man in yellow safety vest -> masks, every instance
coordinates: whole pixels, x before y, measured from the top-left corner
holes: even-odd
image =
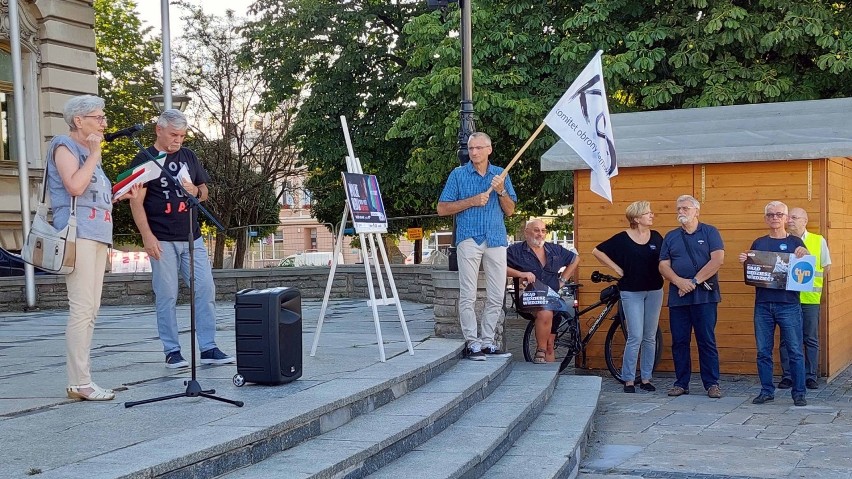
[[[819,352],[819,335],[818,328],[822,288],[831,264],[827,243],[824,237],[806,230],[808,219],[807,213],[801,208],[791,208],[787,222],[787,228],[790,233],[800,237],[803,241],[810,254],[815,256],[816,274],[814,280],[815,291],[811,292],[800,292],[800,298],[803,321],[803,333],[806,379],[806,388],[811,389],[818,389],[817,379]],[[780,354],[782,370],[782,378],[778,385],[780,389],[790,388],[792,384],[784,339],[781,340]]]

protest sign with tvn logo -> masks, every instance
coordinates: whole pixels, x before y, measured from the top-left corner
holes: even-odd
[[[767,288],[809,292],[814,290],[815,264],[815,257],[810,254],[797,259],[793,253],[770,252],[749,250],[744,265],[745,281],[748,285]]]
[[[355,229],[357,233],[387,233],[387,220],[376,176],[342,172],[348,203],[350,208]]]

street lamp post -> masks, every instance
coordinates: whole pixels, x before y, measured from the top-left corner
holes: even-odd
[[[173,94],[171,97],[171,106],[167,108],[166,105],[166,100],[164,95],[155,95],[148,97],[148,98],[160,114],[167,109],[174,108],[184,112],[191,99],[188,95],[182,94]]]
[[[470,161],[467,143],[469,137],[476,129],[474,121],[472,67],[472,39],[471,16],[471,0],[427,0],[428,7],[434,9],[440,8],[445,9],[450,2],[458,1],[460,9],[461,80],[460,125],[458,135],[458,149],[457,153],[460,165],[464,165]],[[456,239],[456,223],[454,215],[453,220],[453,227],[452,244],[449,248],[449,271],[458,271],[457,252],[455,245]]]

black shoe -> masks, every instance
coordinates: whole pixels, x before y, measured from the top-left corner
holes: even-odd
[[[475,351],[470,348],[466,348],[466,358],[473,361],[485,361],[486,357],[484,353],[480,350]]]
[[[806,381],[806,388],[808,389],[812,389],[814,390],[819,389],[818,383],[815,379],[808,378]]]
[[[623,391],[626,393],[635,393],[636,391],[635,386],[633,385],[624,385],[623,387]]]
[[[513,355],[506,351],[501,350],[493,345],[492,346],[488,346],[482,349],[482,352],[488,357],[510,357]]]
[[[770,402],[774,400],[774,396],[768,395],[762,393],[753,399],[752,404],[763,404],[767,402]]]
[[[798,398],[794,398],[794,405],[798,407],[803,407],[807,405],[807,401],[804,397],[800,397]]]
[[[791,388],[793,384],[790,378],[782,378],[782,380],[778,383],[777,388],[780,389],[789,389]]]
[[[639,388],[645,391],[652,392],[656,391],[656,387],[652,384],[650,382],[646,383],[641,383]]]

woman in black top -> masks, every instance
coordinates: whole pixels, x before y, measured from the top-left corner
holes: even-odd
[[[659,254],[663,238],[657,231],[651,229],[654,215],[651,211],[649,201],[637,201],[628,206],[626,213],[630,228],[615,235],[597,246],[592,253],[601,263],[611,268],[621,277],[618,283],[621,293],[622,309],[628,332],[628,337],[624,353],[622,369],[622,378],[624,382],[624,392],[635,393],[635,377],[636,365],[641,348],[641,389],[652,392],[656,389],[651,382],[655,356],[655,339],[663,297],[663,279],[658,270]]]

